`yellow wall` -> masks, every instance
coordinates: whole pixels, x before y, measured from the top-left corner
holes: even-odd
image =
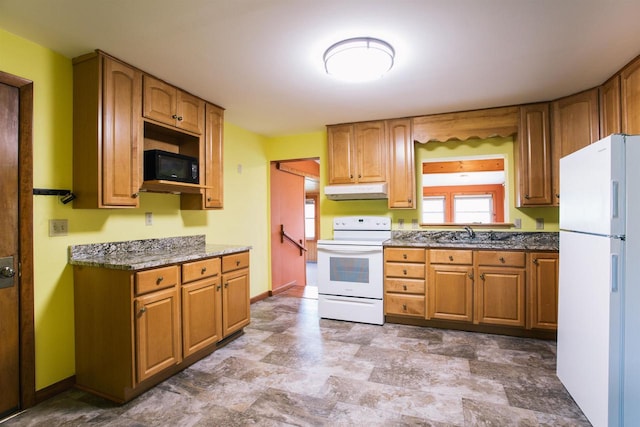
[[[264,152],[265,138],[225,122],[224,171],[224,209],[219,211],[180,211],[178,195],[141,193],[139,208],[120,210],[73,210],[72,204],[64,205],[52,196],[34,196],[34,277],[36,361],[36,389],[41,389],[74,374],[74,349],[73,288],[72,269],[67,263],[67,249],[69,245],[100,242],[205,234],[207,242],[251,245],[251,296],[268,291],[268,255],[267,188],[268,164]],[[70,59],[0,29],[0,70],[34,81],[34,120],[33,131],[34,161],[34,188],[72,188],[72,65]],[[62,237],[48,237],[48,220],[60,218],[69,219],[69,235]],[[153,226],[145,226],[144,212],[153,212]]]

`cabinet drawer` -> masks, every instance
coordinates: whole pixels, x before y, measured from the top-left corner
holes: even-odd
[[[235,254],[226,255],[222,257],[222,271],[225,272],[232,271],[238,269],[245,268],[249,267],[249,252],[244,252]]]
[[[151,270],[143,271],[136,273],[135,293],[138,295],[154,291],[171,287],[177,285],[179,281],[179,266],[170,266],[168,267],[158,268]]]
[[[437,249],[430,249],[430,262],[433,264],[458,264],[469,265],[473,263],[473,252],[470,250],[459,250]]]
[[[219,258],[213,258],[204,260],[182,264],[182,282],[185,283],[200,279],[214,276],[220,274],[221,263]]]
[[[387,292],[393,292],[413,294],[420,294],[424,295],[425,291],[425,280],[410,279],[406,279],[386,278],[384,282],[385,290]]]
[[[385,276],[389,277],[414,278],[421,279],[425,278],[425,264],[396,263],[392,263],[388,262],[385,265]]]
[[[477,253],[479,265],[490,266],[500,266],[525,267],[525,252],[485,251],[478,251]]]
[[[425,297],[418,295],[410,295],[386,293],[385,295],[384,306],[385,315],[405,315],[424,318],[425,312]]]
[[[411,262],[424,263],[425,261],[425,249],[413,248],[386,248],[384,252],[384,257],[385,261]]]

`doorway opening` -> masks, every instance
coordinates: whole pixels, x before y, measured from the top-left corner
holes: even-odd
[[[317,297],[317,270],[316,266],[317,256],[317,242],[319,235],[319,159],[315,158],[285,160],[271,162],[270,169],[271,184],[270,189],[271,211],[271,252],[272,284],[271,295],[287,292],[286,295],[304,297]]]

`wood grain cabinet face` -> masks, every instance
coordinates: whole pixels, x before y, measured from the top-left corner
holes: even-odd
[[[249,262],[249,251],[237,254],[222,256],[222,330],[223,336],[227,336],[241,329],[250,323],[250,293]]]
[[[175,286],[170,288],[145,295],[135,299],[135,333],[137,372],[137,381],[141,382],[171,366],[179,363],[182,359],[180,321],[179,289]]]
[[[491,251],[478,251],[478,267],[475,293],[476,297],[475,306],[475,317],[477,323],[523,327],[525,326],[526,281],[525,258],[525,252]]]
[[[427,312],[427,318],[433,319],[450,320],[469,322],[473,321],[473,287],[474,283],[473,252],[469,250],[447,250],[433,249],[428,252],[430,261],[427,282],[428,295]]]
[[[621,99],[622,133],[629,134],[640,134],[640,58],[638,58],[624,68],[620,73],[621,83]]]
[[[425,318],[425,285],[426,271],[425,267],[426,255],[425,249],[417,248],[385,248],[384,255],[384,311],[385,315],[395,315],[421,318]]]
[[[528,262],[530,274],[529,290],[528,319],[527,328],[557,330],[558,303],[558,284],[559,258],[557,253],[546,253],[532,253],[528,254]]]
[[[599,140],[600,136],[599,123],[598,89],[596,88],[557,100],[552,103],[552,112],[553,132],[552,136],[553,146],[552,168],[554,205],[558,205],[560,200],[559,187],[559,163],[561,158],[591,144]]]
[[[620,75],[616,75],[600,86],[599,97],[600,123],[600,138],[603,138],[613,133],[621,133],[621,102]]]
[[[142,182],[142,150],[143,144],[141,111],[142,95],[142,76],[141,72],[101,53],[94,53],[74,60],[74,74],[73,167],[74,192],[77,197],[73,204],[73,208],[137,207],[139,190]]]
[[[148,75],[144,75],[143,106],[143,113],[144,117],[150,119],[194,133],[199,134],[203,133],[204,117],[204,101],[162,81]]]
[[[552,189],[552,177],[551,162],[552,156],[549,123],[549,103],[540,103],[520,107],[520,128],[515,153],[517,157],[518,171],[518,192],[516,200],[518,207],[537,206],[548,206],[553,204]]]
[[[390,209],[403,208],[414,209],[416,204],[415,199],[416,178],[415,173],[414,150],[414,143],[412,135],[411,119],[387,120],[388,144],[389,153],[388,158],[389,171],[388,176],[389,185],[388,192],[388,205]]]
[[[333,126],[328,127],[329,184],[338,184],[380,182],[386,181],[386,163],[387,147],[384,121],[377,121]]]

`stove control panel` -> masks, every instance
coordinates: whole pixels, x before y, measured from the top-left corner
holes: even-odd
[[[369,216],[350,216],[348,217],[336,217],[333,221],[333,230],[339,230],[391,230],[391,219],[387,217]]]

